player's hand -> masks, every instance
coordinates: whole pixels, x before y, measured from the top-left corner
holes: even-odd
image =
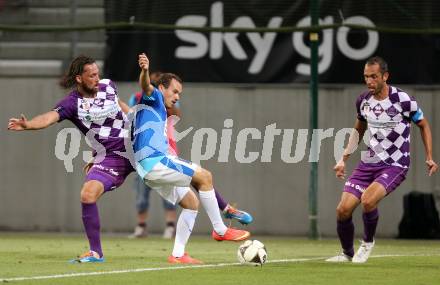
[[[336,177],[340,178],[341,179],[345,179],[345,162],[341,159],[334,167],[333,169],[336,173]]]
[[[427,164],[428,168],[428,175],[430,176],[438,170],[438,166],[436,162],[434,160],[430,159],[425,162]]]
[[[139,55],[138,61],[140,68],[144,70],[144,71],[148,71],[149,67],[149,60],[145,53],[143,53]]]
[[[12,130],[19,131],[26,130],[28,126],[28,121],[26,117],[22,114],[20,119],[14,118],[9,119],[8,126],[8,130]]]

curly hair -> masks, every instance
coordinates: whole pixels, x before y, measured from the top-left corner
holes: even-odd
[[[77,75],[81,75],[84,71],[84,66],[88,64],[92,64],[96,62],[95,59],[92,58],[84,55],[80,55],[73,60],[70,65],[68,71],[61,79],[59,83],[60,86],[66,89],[70,89],[76,85],[76,81],[75,78]]]

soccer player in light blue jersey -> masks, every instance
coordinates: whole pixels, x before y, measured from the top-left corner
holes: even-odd
[[[147,232],[147,225],[146,221],[148,216],[149,200],[151,188],[143,182],[143,180],[137,175],[134,182],[134,189],[136,193],[137,225],[133,233],[128,237],[135,238],[146,236]],[[230,219],[234,219],[243,224],[247,225],[253,221],[252,215],[242,210],[236,208],[229,204],[218,191],[216,188],[215,193],[219,209],[222,211],[224,218]],[[165,219],[167,224],[163,236],[165,238],[172,238],[175,232],[175,225],[176,215],[175,206],[166,200],[163,200],[163,206],[165,213]],[[179,153],[176,140],[174,136],[174,128],[173,121],[168,119],[167,122],[167,133],[169,148],[169,153],[174,156],[178,156]],[[179,105],[179,101],[171,108],[167,108],[167,117],[174,116],[181,117],[181,111]],[[128,101],[129,108],[134,106],[142,99],[142,92],[136,92],[131,95]],[[161,72],[150,72],[150,81],[153,86],[158,87],[157,83],[163,73]]]
[[[142,97],[135,109],[135,116],[133,127],[132,141],[137,173],[144,179],[145,183],[167,200],[175,204],[178,203],[183,209],[177,222],[175,242],[172,254],[167,260],[171,263],[202,263],[185,253],[185,247],[193,228],[198,211],[199,199],[189,188],[190,184],[199,191],[200,202],[207,213],[214,229],[212,233],[214,239],[220,241],[225,240],[238,241],[246,239],[250,236],[249,232],[226,227],[222,220],[218,206],[213,186],[211,173],[202,167],[168,154],[168,141],[166,129],[167,113],[166,109],[171,107],[179,101],[182,90],[182,81],[176,74],[166,73],[161,76],[156,89],[151,83],[149,76],[149,60],[145,54],[139,54],[139,64],[141,71],[139,81],[143,92]]]

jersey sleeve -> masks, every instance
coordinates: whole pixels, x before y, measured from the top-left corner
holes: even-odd
[[[362,95],[359,95],[356,101],[356,105],[357,117],[358,120],[363,121],[364,121],[365,123],[366,119],[362,114],[361,109],[361,105],[364,98],[364,94],[360,94]]]
[[[74,101],[71,96],[67,96],[57,103],[53,110],[54,111],[55,111],[59,114],[59,118],[58,122],[60,122],[66,119],[70,120],[73,118],[76,111],[77,106],[76,106]]]
[[[399,98],[401,102],[403,116],[417,124],[419,122],[424,118],[424,115],[415,98],[403,92],[399,92]]]
[[[151,106],[153,106],[162,102],[162,93],[156,88],[154,88],[154,89],[150,96],[147,96],[143,91],[142,95],[141,100],[140,98],[139,104],[143,104]]]

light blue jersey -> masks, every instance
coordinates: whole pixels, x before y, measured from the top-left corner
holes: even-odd
[[[135,159],[143,168],[137,167],[138,174],[142,177],[153,168],[153,166],[163,159],[167,155],[168,149],[168,141],[166,131],[167,112],[164,102],[163,94],[155,87],[154,90],[150,96],[148,96],[144,93],[136,106],[136,112],[135,123],[133,127],[132,141]]]

